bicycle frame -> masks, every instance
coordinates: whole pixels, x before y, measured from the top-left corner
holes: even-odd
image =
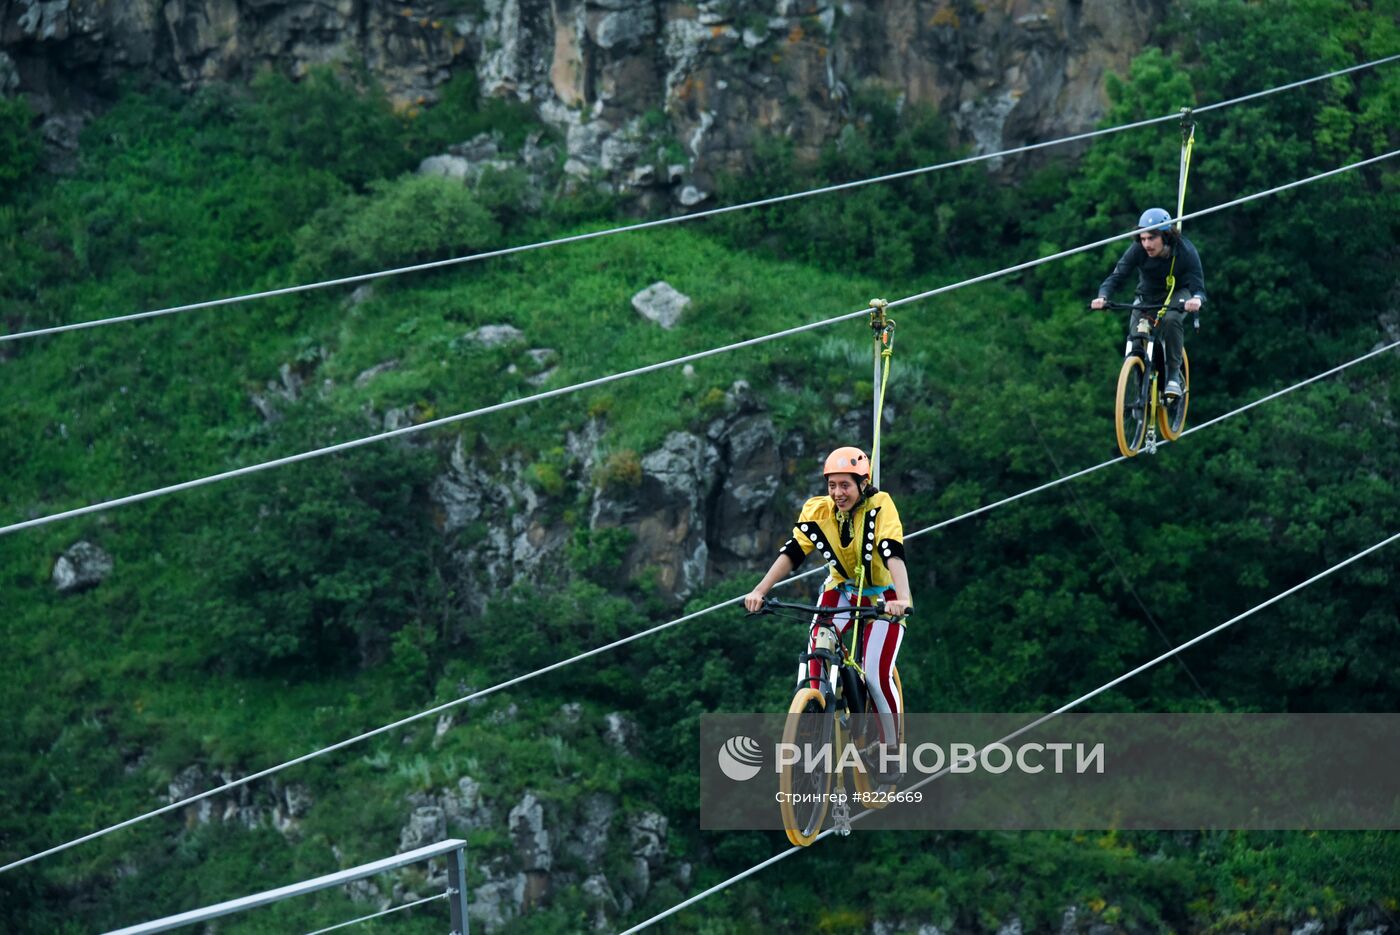
[[[852,712],[863,710],[865,693],[863,681],[846,642],[836,630],[834,619],[814,621],[815,632],[813,649],[799,654],[799,670],[796,688],[810,687],[822,692],[829,711],[840,709]],[[811,674],[809,663],[816,660],[822,664],[824,673],[819,679]],[[838,614],[834,610],[821,616],[834,617]]]
[[[817,719],[818,728],[807,721],[811,736],[839,751],[845,748],[843,737],[860,735],[862,725],[850,716],[866,714],[867,698],[864,675],[836,627],[835,618],[847,614],[856,622],[884,614],[881,608],[868,606],[828,607],[801,605],[771,600],[765,601],[763,613],[776,613],[779,609],[811,616],[811,645],[799,654],[796,686],[783,741],[795,743],[803,729],[795,718]],[[825,803],[799,812],[790,804],[781,805],[789,842],[803,847],[816,839],[829,806]],[[826,772],[822,778],[809,777],[807,791],[830,789],[834,780],[837,796],[829,805],[835,831],[841,835],[849,834],[851,817],[845,791],[845,768]],[[854,780],[857,793],[868,794],[872,786],[860,771]],[[779,786],[782,792],[793,792],[792,773],[784,772]],[[853,644],[858,647],[860,626],[853,627]],[[817,675],[810,671],[814,662],[819,668]]]

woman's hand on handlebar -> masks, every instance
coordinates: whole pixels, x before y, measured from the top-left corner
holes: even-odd
[[[763,609],[763,605],[766,598],[766,592],[754,590],[743,599],[744,606],[749,613],[754,614],[759,612]]]
[[[892,617],[902,617],[912,611],[912,601],[893,600],[889,601],[885,601],[882,606],[882,612]]]

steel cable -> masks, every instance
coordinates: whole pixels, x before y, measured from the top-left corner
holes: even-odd
[[[152,818],[232,790],[327,754],[353,745],[469,702],[475,701],[530,680],[741,602],[744,596],[737,596],[609,643],[398,720],[391,723],[191,796],[7,864],[0,867],[0,874]],[[1126,459],[1120,456],[999,500],[905,535],[905,540],[919,537],[1097,471]],[[1214,424],[1400,346],[1399,341],[1374,349],[1366,354],[1210,420],[1198,428]],[[825,571],[825,566],[818,566],[778,582],[783,586]]]
[[[297,454],[225,471],[199,478],[0,527],[0,535],[7,534],[150,499],[411,434],[508,410],[531,403],[572,393],[806,332],[867,315],[867,308],[837,316],[571,385]],[[889,302],[887,308],[898,307],[1038,266],[1135,236],[1148,228],[1139,228],[975,277]],[[1400,150],[1393,151],[1180,216],[1175,221],[1194,219],[1379,162],[1400,155]]]
[[[469,255],[402,267],[131,314],[0,335],[0,343],[152,318],[347,285],[447,267],[630,232],[650,229],[892,181],[1107,135],[1179,119],[1182,115],[1178,112],[994,152],[849,182],[681,215]],[[1388,63],[1400,58],[1397,54],[1193,109],[1197,113],[1214,110]]]

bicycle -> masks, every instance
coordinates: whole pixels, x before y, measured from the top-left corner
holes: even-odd
[[[1155,355],[1156,328],[1165,313],[1165,306],[1154,311],[1153,307],[1119,303],[1105,303],[1104,309],[1133,310],[1141,312],[1135,331],[1126,340],[1124,361],[1119,376],[1115,399],[1115,432],[1120,453],[1125,457],[1133,457],[1145,447],[1149,454],[1156,454],[1158,428],[1166,440],[1175,441],[1184,430],[1190,398],[1190,371],[1189,358],[1183,346],[1182,393],[1174,398],[1168,398],[1163,391],[1166,383],[1164,355]],[[1199,313],[1193,313],[1197,331],[1199,327]]]
[[[880,743],[879,714],[865,686],[864,675],[835,626],[834,618],[845,614],[862,621],[873,618],[896,619],[883,612],[883,601],[873,606],[835,608],[791,603],[769,598],[757,615],[769,614],[804,620],[816,628],[812,649],[799,654],[797,687],[788,711],[782,739],[785,749],[830,751],[826,759],[817,758],[817,769],[803,770],[801,761],[781,766],[779,805],[788,839],[793,845],[808,846],[821,831],[829,806],[838,832],[848,834],[850,815],[845,792],[843,734],[849,733],[860,763],[854,765],[855,800],[868,808],[882,808],[895,785],[874,782],[879,765],[874,754]],[[902,685],[896,666],[892,674],[900,711],[904,711]],[[896,717],[898,744],[904,741],[904,719]],[[814,676],[808,667],[813,661],[819,665],[819,674]],[[859,629],[857,625],[853,645],[859,646]],[[832,796],[833,781],[838,793]]]

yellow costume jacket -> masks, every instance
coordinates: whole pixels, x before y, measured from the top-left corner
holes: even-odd
[[[840,513],[830,496],[813,497],[806,502],[793,529],[792,537],[782,546],[781,552],[789,556],[796,569],[814,551],[828,566],[829,574],[824,590],[847,584],[854,586],[860,567],[864,566],[866,589],[881,591],[894,585],[886,562],[892,558],[904,559],[902,524],[891,495],[872,487],[850,515]]]

